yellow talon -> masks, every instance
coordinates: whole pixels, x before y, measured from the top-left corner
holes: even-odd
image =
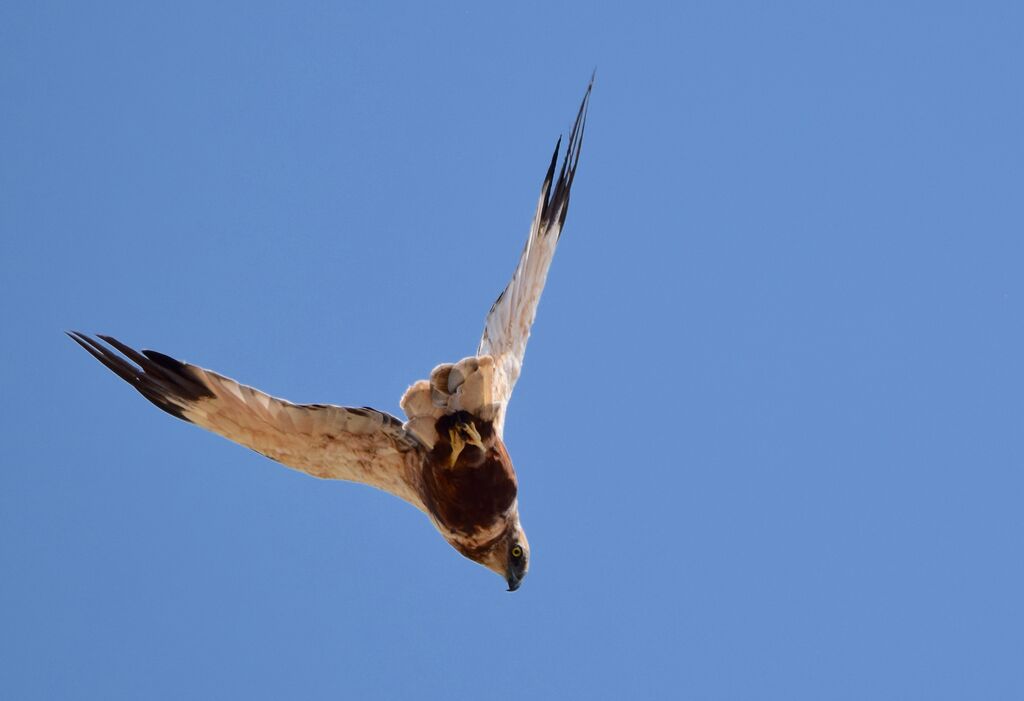
[[[448,463],[448,467],[454,467],[458,458],[465,446],[465,443],[462,438],[461,432],[455,427],[449,429],[449,435],[452,451]]]
[[[477,447],[484,451],[486,450],[479,432],[473,423],[460,423],[449,429],[449,438],[451,446],[451,453],[448,460],[448,467],[454,467],[458,459],[466,445],[472,445]]]
[[[459,424],[458,428],[467,435],[466,444],[473,445],[483,450],[485,450],[480,434],[473,423],[467,423],[465,424]]]

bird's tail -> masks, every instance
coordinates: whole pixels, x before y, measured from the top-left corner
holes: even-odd
[[[400,403],[408,418],[405,427],[430,448],[438,440],[435,425],[439,417],[461,411],[465,411],[485,421],[493,421],[500,405],[496,402],[494,359],[489,355],[465,358],[454,364],[443,364],[436,367],[432,372],[429,380],[421,380],[408,387]]]

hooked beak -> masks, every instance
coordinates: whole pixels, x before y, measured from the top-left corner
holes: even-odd
[[[522,580],[514,575],[516,574],[510,572],[507,576],[506,580],[509,587],[507,591],[512,592],[516,591],[520,586]]]

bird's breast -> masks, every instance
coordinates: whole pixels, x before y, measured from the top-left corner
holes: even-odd
[[[438,441],[423,460],[423,481],[426,505],[433,518],[442,526],[453,533],[472,535],[488,530],[508,513],[515,503],[517,492],[517,481],[511,461],[502,442],[495,434],[491,425],[463,412],[441,417],[437,422]]]

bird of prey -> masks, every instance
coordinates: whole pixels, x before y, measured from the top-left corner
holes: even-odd
[[[511,592],[518,589],[529,568],[530,547],[520,522],[517,497],[517,477],[502,438],[504,420],[512,390],[519,376],[530,331],[552,258],[564,225],[582,144],[592,80],[581,102],[560,168],[556,171],[562,138],[558,140],[544,182],[525,246],[510,281],[490,308],[476,355],[435,367],[428,378],[411,384],[400,401],[406,422],[376,409],[319,404],[296,404],[271,396],[216,373],[151,350],[138,351],[110,336],[68,332],[71,338],[160,409],[252,449],[273,460],[316,477],[364,483],[393,494],[423,511],[451,546],[459,552],[502,576]]]

